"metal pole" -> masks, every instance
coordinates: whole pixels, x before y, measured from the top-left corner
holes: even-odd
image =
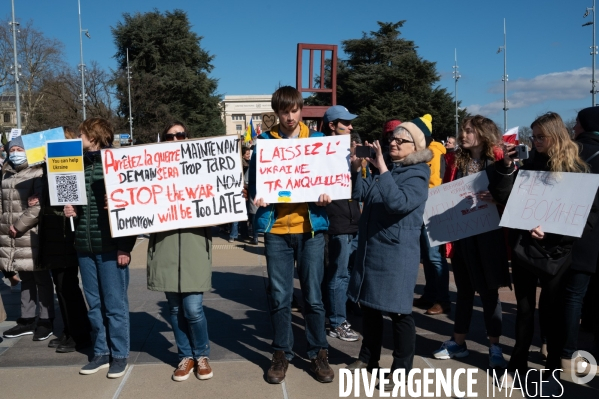
[[[21,117],[20,106],[19,77],[19,69],[17,49],[17,43],[16,39],[17,27],[19,24],[15,19],[15,11],[14,0],[11,0],[12,10],[12,20],[11,25],[13,36],[14,65],[15,91],[16,114],[17,120],[17,128],[21,130]]]
[[[595,0],[593,0],[593,39],[592,41],[593,45],[591,54],[592,56],[592,92],[591,90],[592,96],[592,106],[596,105],[595,99],[596,91],[595,82],[596,84],[595,75],[596,57],[597,51],[596,42],[595,35],[596,37],[595,18]]]
[[[507,95],[507,83],[508,79],[507,70],[507,53],[506,30],[506,23],[504,17],[504,44],[503,48],[504,56],[504,98],[504,132],[506,132],[508,128],[507,121],[507,113],[508,109],[507,102],[508,104]]]
[[[131,76],[129,64],[128,49],[127,47],[126,51],[127,65],[127,70],[128,90],[129,112],[129,117],[130,135],[131,143],[133,146],[133,133],[132,120],[131,99],[131,93],[130,82]]]
[[[455,63],[453,68],[454,70],[453,75],[454,73],[455,87],[455,134],[456,139],[457,139],[459,132],[459,117],[458,110],[459,112],[458,101],[458,81],[461,76],[459,74],[457,60],[457,49],[454,49],[454,59]]]
[[[80,0],[78,0],[79,21],[80,45],[80,62],[79,66],[81,73],[81,92],[82,110],[83,120],[87,119],[86,118],[86,104],[85,81],[85,65],[83,59],[82,35],[81,13]]]

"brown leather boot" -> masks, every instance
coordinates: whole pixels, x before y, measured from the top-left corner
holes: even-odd
[[[328,362],[328,358],[326,349],[321,349],[318,353],[316,358],[311,359],[311,370],[315,375],[317,381],[324,383],[328,383],[333,381],[334,377],[334,371],[330,366]]]
[[[271,362],[271,366],[267,372],[267,381],[272,384],[279,384],[283,382],[285,378],[285,374],[287,370],[288,366],[288,360],[286,359],[284,351],[278,350],[274,352]]]

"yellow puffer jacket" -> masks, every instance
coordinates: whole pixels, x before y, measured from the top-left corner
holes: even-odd
[[[427,163],[431,170],[429,182],[429,188],[435,187],[441,184],[443,178],[445,162],[444,157],[446,153],[446,148],[440,142],[432,141],[428,148],[432,151],[433,155],[433,159]]]

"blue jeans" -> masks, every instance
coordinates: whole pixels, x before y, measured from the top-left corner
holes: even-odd
[[[130,341],[130,331],[129,308],[127,293],[129,281],[129,267],[118,267],[117,262],[117,251],[98,254],[85,253],[77,252],[84,293],[89,307],[88,316],[91,326],[91,333],[94,344],[94,356],[110,355],[114,358],[125,358],[129,357]]]
[[[328,253],[329,263],[325,273],[325,281],[327,296],[326,307],[326,315],[329,319],[332,329],[336,328],[346,320],[346,314],[347,290],[349,282],[349,263],[351,255],[355,250],[352,246],[354,238],[357,234],[340,234],[336,235],[329,235]]]
[[[308,344],[307,354],[310,359],[316,358],[319,350],[329,348],[325,332],[325,312],[322,300],[321,287],[324,271],[324,234],[318,233],[312,237],[312,233],[279,235],[270,233],[265,233],[265,252],[269,282],[268,293],[271,317],[274,332],[273,349],[284,351],[288,360],[293,359],[293,334],[291,322],[291,305],[294,288],[294,266],[296,261],[298,275],[304,300],[305,318],[305,331]]]
[[[231,223],[231,228],[229,238],[234,240],[237,239],[238,235],[239,228],[238,227],[238,222],[235,222]]]
[[[166,297],[168,302],[172,326],[178,350],[179,361],[187,357],[196,358],[203,356],[210,357],[210,346],[208,334],[207,323],[203,308],[203,293],[186,293],[166,292]]]
[[[423,296],[424,300],[435,303],[450,303],[449,290],[449,267],[445,258],[440,251],[440,247],[431,247],[424,224],[421,230],[420,242],[421,254],[426,282]]]
[[[570,359],[578,349],[578,334],[580,326],[580,320],[583,301],[592,275],[585,272],[568,269],[562,280],[562,285],[561,300],[562,304],[561,315],[561,321],[558,317],[558,325],[561,331],[559,344],[561,347],[561,358]]]

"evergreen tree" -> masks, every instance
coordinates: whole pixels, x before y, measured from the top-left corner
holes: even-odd
[[[138,13],[134,14],[124,13],[123,18],[112,31],[117,49],[116,58],[120,69],[115,74],[120,114],[128,118],[129,111],[126,72],[126,51],[129,50],[129,63],[131,70],[131,88],[133,124],[135,137],[147,141],[153,141],[169,120],[180,120],[186,124],[192,136],[197,137],[224,134],[224,126],[221,119],[220,97],[216,92],[218,80],[208,77],[213,68],[211,62],[214,57],[200,47],[202,37],[191,31],[191,26],[185,12],[181,10],[162,13],[156,10],[144,14]]]
[[[427,61],[418,56],[415,42],[401,38],[399,29],[404,25],[405,21],[393,23],[378,22],[379,30],[363,34],[362,38],[342,41],[343,50],[349,59],[338,61],[337,84],[337,102],[360,116],[352,123],[355,132],[359,133],[363,140],[379,139],[384,121],[393,118],[407,121],[428,113],[433,116],[433,137],[438,140],[444,140],[446,136],[455,134],[455,103],[453,97],[447,90],[436,85],[439,79],[434,62]],[[325,101],[323,95],[314,95],[307,99],[307,103],[314,105],[321,104]],[[467,114],[463,109],[460,113],[460,120]]]

